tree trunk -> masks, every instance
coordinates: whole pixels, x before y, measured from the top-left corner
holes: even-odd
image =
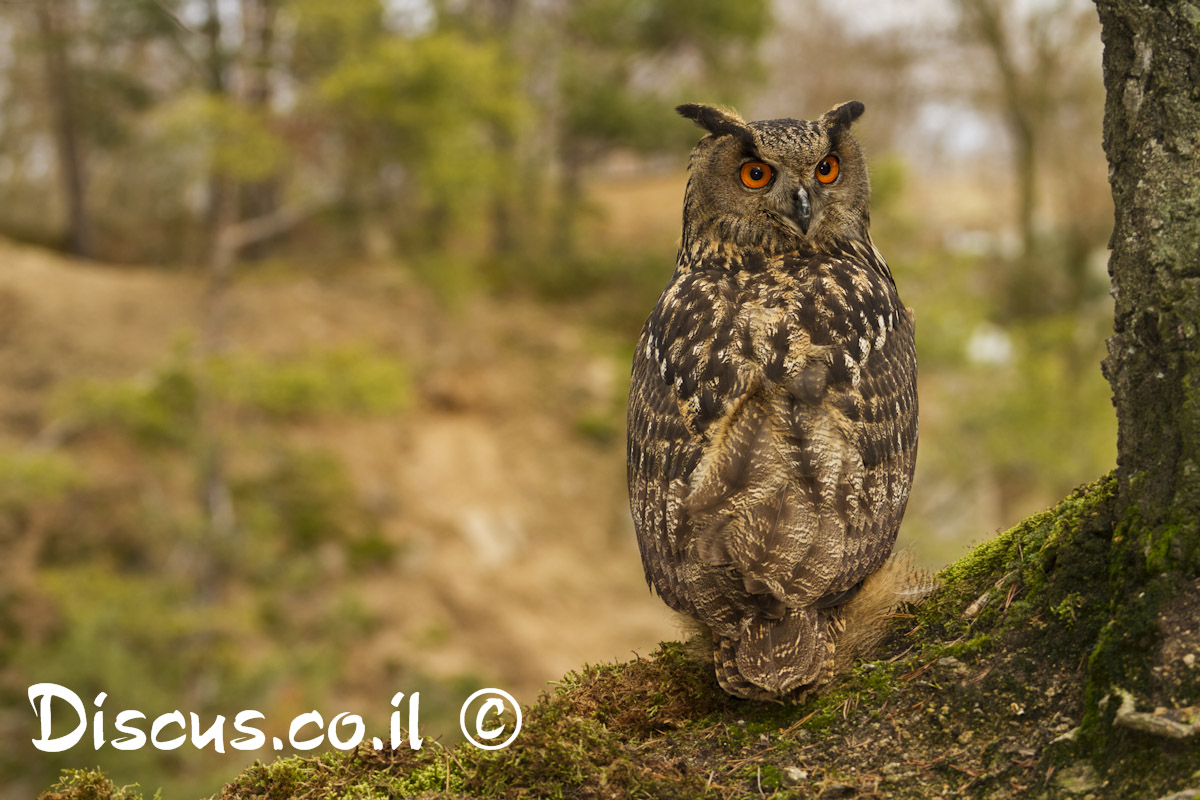
[[[1200,94],[1200,15],[1190,2],[1153,0],[1096,0],[1102,27],[1106,100],[1103,136],[1115,208],[1109,267],[1115,301],[1114,330],[1102,368],[1112,387],[1118,422],[1116,489],[1107,566],[1109,609],[1089,658],[1086,710],[1080,739],[1096,761],[1108,765],[1132,759],[1163,765],[1187,755],[1164,747],[1163,739],[1124,731],[1153,719],[1132,712],[1139,705],[1179,710],[1200,701],[1200,685],[1180,658],[1200,646],[1193,633],[1200,597],[1200,303]]]
[[[522,227],[520,223],[519,205],[523,201],[528,202],[527,193],[514,191],[512,187],[519,184],[514,174],[514,180],[506,180],[492,188],[491,209],[492,233],[491,250],[494,255],[510,256],[518,252],[522,245]],[[523,61],[517,23],[519,6],[518,0],[498,0],[490,6],[489,29],[498,33],[505,51],[505,57],[518,64]],[[516,133],[505,125],[494,125],[492,132],[493,143],[499,162],[506,171],[516,171],[521,158],[521,142]]]
[[[246,79],[245,102],[247,107],[259,114],[267,114],[273,100],[273,89],[271,77],[278,5],[277,0],[244,0],[242,7],[243,34],[246,40],[244,46],[252,53],[244,70]],[[280,180],[277,174],[262,180],[242,183],[238,220],[246,220],[269,216],[279,210]],[[268,242],[264,240],[248,245],[242,255],[246,260],[262,259],[268,252]]]
[[[1118,519],[1137,520],[1135,549],[1144,555],[1148,572],[1176,569],[1197,572],[1200,507],[1200,94],[1200,14],[1193,3],[1144,0],[1096,0],[1103,29],[1106,102],[1103,136],[1116,211],[1109,268],[1116,302],[1114,330],[1103,367],[1113,390],[1118,422]]]
[[[228,60],[222,43],[223,29],[217,0],[206,0],[206,17],[202,32],[207,44],[204,61],[205,88],[208,93],[216,97],[223,97],[227,90],[227,72]],[[209,193],[205,217],[206,229],[210,259],[216,258],[215,251],[222,210],[226,204],[224,193],[232,190],[231,183],[215,173],[209,176]]]
[[[999,81],[1003,117],[1013,141],[1013,168],[1016,186],[1016,220],[1021,243],[1022,258],[1028,261],[1034,250],[1034,226],[1037,191],[1037,125],[1021,72],[1017,65],[1015,47],[1006,29],[1006,10],[1011,6],[1004,0],[960,0],[966,24],[971,35],[980,41],[992,58]]]
[[[85,199],[85,175],[71,66],[68,55],[68,39],[62,19],[62,3],[43,0],[35,5],[37,22],[44,50],[44,62],[48,96],[53,111],[54,123],[54,137],[58,154],[58,165],[66,200],[68,223],[66,246],[69,253],[88,258],[91,254],[90,232]]]
[[[198,558],[196,583],[202,600],[211,603],[220,595],[223,586],[220,553],[237,531],[237,519],[227,472],[226,446],[228,410],[212,385],[210,370],[212,361],[224,352],[229,297],[237,251],[230,233],[238,218],[238,185],[234,180],[215,169],[209,177],[210,194],[207,220],[210,226],[210,246],[205,289],[201,302],[198,380],[199,428],[198,500],[207,530],[207,541]],[[229,62],[222,41],[222,27],[218,0],[207,0],[207,17],[204,30],[208,45],[205,62],[207,90],[214,96],[223,97],[229,93]]]

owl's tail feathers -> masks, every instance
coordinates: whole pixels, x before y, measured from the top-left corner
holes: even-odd
[[[731,695],[742,698],[779,700],[818,687],[832,678],[833,644],[828,638],[827,625],[816,610],[806,609],[789,609],[781,619],[755,619],[737,640],[718,637],[714,654],[716,676],[722,688]]]
[[[902,551],[893,554],[880,568],[865,579],[859,592],[841,608],[841,633],[837,640],[835,670],[840,671],[849,668],[854,659],[870,652],[884,635],[889,616],[902,606],[921,602],[938,587],[931,573],[916,567],[911,553]]]
[[[856,657],[864,655],[877,645],[884,634],[889,615],[902,605],[919,602],[937,587],[931,575],[916,568],[909,553],[894,554],[879,570],[864,579],[859,591],[843,605],[824,609],[805,608],[788,609],[781,619],[753,619],[738,639],[715,636],[716,646],[713,656],[717,679],[723,689],[733,696],[749,699],[798,701],[831,681],[836,674],[847,669]]]

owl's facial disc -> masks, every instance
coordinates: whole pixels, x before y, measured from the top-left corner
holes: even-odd
[[[797,190],[796,195],[795,218],[800,228],[802,233],[807,234],[811,220],[812,208],[809,192],[802,184]]]

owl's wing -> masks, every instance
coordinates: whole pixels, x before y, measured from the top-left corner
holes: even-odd
[[[681,502],[686,477],[699,457],[699,445],[688,433],[670,388],[662,379],[651,361],[643,356],[644,342],[639,344],[639,354],[634,363],[628,412],[627,467],[630,505],[647,582],[652,585],[670,608],[687,613],[691,610],[680,592],[678,543],[684,533]]]
[[[905,511],[916,463],[918,434],[917,368],[913,317],[911,311],[900,305],[897,298],[893,307],[895,324],[876,334],[878,344],[861,364],[855,386],[853,370],[849,381],[830,388],[829,403],[847,423],[847,438],[856,453],[856,462],[861,462],[861,481],[856,483],[857,503],[849,509],[842,503],[834,502],[838,513],[846,518],[842,573],[857,581],[879,568],[890,554]]]
[[[697,595],[704,595],[711,603],[719,600],[713,580],[697,572],[713,570],[687,555],[694,534],[684,502],[692,474],[700,462],[711,423],[728,415],[728,407],[747,394],[747,389],[718,353],[731,342],[736,305],[723,281],[703,273],[677,275],[645,323],[634,355],[628,411],[627,462],[630,505],[647,580],[672,609],[704,619],[704,615],[697,606]]]

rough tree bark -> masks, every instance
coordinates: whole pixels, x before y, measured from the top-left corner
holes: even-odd
[[[1153,2],[1149,0],[1096,0],[1103,28],[1106,105],[1103,135],[1116,211],[1110,268],[1115,305],[1115,330],[1103,368],[1113,390],[1118,419],[1119,511],[1139,517],[1139,542],[1152,560],[1151,568],[1196,567],[1200,490],[1200,88],[1200,7],[1192,2]]]
[[[1115,302],[1114,327],[1103,368],[1112,388],[1118,423],[1117,493],[1108,563],[1111,615],[1090,657],[1087,736],[1099,752],[1114,753],[1118,739],[1106,723],[1132,719],[1104,701],[1133,689],[1160,704],[1181,709],[1200,700],[1200,678],[1174,662],[1197,645],[1191,634],[1200,601],[1200,193],[1200,6],[1190,0],[1096,0],[1102,27],[1106,102],[1103,135],[1116,211],[1109,268]]]

